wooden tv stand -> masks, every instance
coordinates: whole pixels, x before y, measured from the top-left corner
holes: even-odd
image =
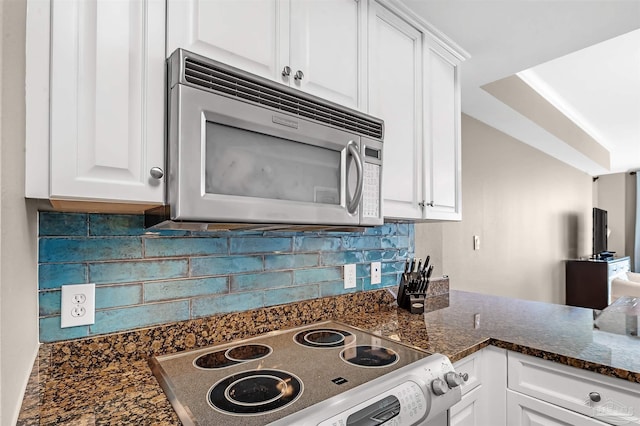
[[[613,257],[605,259],[568,260],[566,263],[566,304],[576,306],[597,309],[603,309],[611,303],[611,281],[616,277],[623,275],[630,270],[630,257]]]

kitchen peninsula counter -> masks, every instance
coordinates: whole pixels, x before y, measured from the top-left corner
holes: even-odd
[[[594,329],[594,310],[457,291],[432,296],[427,299],[426,314],[412,314],[396,307],[388,289],[297,303],[167,325],[131,332],[42,345],[31,378],[20,415],[18,425],[55,424],[92,425],[107,424],[174,425],[181,424],[147,364],[150,355],[168,353],[236,340],[278,329],[298,326],[328,319],[334,319],[429,351],[445,354],[454,362],[489,345],[493,345],[634,382],[640,382],[640,340],[635,337]]]

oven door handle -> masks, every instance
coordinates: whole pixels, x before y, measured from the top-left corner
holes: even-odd
[[[358,146],[355,141],[351,140],[347,145],[348,151],[353,157],[355,161],[357,172],[357,181],[355,193],[348,204],[347,209],[350,214],[354,214],[359,206],[362,196],[364,182],[363,165]]]

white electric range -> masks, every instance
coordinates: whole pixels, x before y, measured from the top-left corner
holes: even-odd
[[[319,425],[323,426],[344,425],[364,426],[371,425],[448,425],[448,409],[461,399],[460,385],[466,378],[456,373],[448,358],[439,354],[432,355],[392,340],[333,321],[328,321],[293,329],[278,331],[226,344],[151,358],[149,362],[154,373],[184,425]]]

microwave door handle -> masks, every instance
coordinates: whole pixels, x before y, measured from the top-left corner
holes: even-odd
[[[362,160],[358,149],[358,145],[354,141],[350,141],[347,146],[349,152],[353,157],[355,161],[357,172],[357,181],[355,193],[348,204],[347,208],[349,213],[352,214],[356,211],[360,203],[362,197],[362,193],[364,181]]]

